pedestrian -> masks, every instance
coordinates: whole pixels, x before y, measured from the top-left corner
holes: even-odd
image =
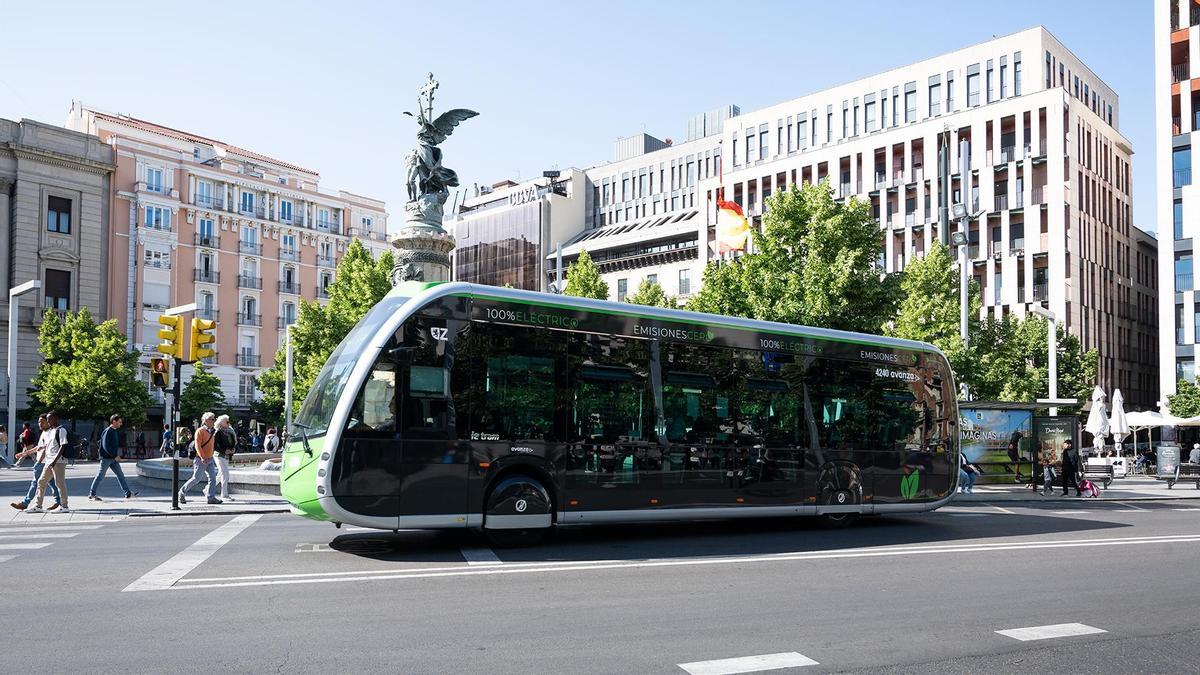
[[[219,504],[223,502],[215,496],[216,480],[216,469],[214,460],[216,433],[214,426],[215,414],[211,412],[205,412],[201,419],[201,426],[197,429],[194,440],[196,455],[193,459],[193,473],[191,478],[183,485],[178,494],[179,504],[186,504],[185,493],[195,485],[199,483],[202,477],[208,477],[205,492],[208,504]]]
[[[5,425],[0,425],[0,456],[7,464],[8,450],[8,434]],[[14,463],[15,465],[15,458]]]
[[[256,429],[251,432],[250,438],[252,451],[257,452],[263,452],[263,438]]]
[[[1014,480],[1017,484],[1023,482],[1023,476],[1021,472],[1020,459],[1019,453],[1020,445],[1023,435],[1020,430],[1014,430],[1008,442],[1007,453],[1011,463],[1012,468],[1005,466],[1006,470],[1011,470],[1015,471],[1015,476]]]
[[[182,451],[182,457],[190,457],[194,451],[193,438],[192,431],[187,427],[182,427],[178,430],[175,451]]]
[[[164,425],[160,446],[160,457],[165,458],[171,457],[173,445],[171,439],[170,429],[169,425]]]
[[[1195,443],[1189,455],[1188,462],[1192,464],[1200,464],[1200,443]]]
[[[123,417],[119,414],[113,414],[110,418],[110,424],[101,434],[99,445],[99,469],[90,487],[88,499],[92,501],[103,501],[97,494],[97,489],[110,467],[127,499],[131,499],[138,494],[131,490],[121,468],[120,461],[124,448],[124,435],[119,431],[123,426]]]
[[[25,513],[43,513],[42,505],[48,484],[52,479],[57,483],[59,491],[58,508],[51,510],[57,513],[69,513],[69,508],[64,459],[66,451],[69,446],[67,430],[60,425],[57,411],[50,411],[45,414],[48,428],[43,434],[39,444],[44,446],[43,455],[44,467],[38,479],[34,506],[25,509]]]
[[[1069,488],[1074,489],[1076,496],[1082,496],[1077,481],[1077,474],[1079,466],[1079,455],[1077,450],[1073,446],[1072,440],[1068,439],[1063,442],[1063,447],[1061,459],[1062,465],[1062,482],[1063,496],[1067,496]]]
[[[278,453],[281,447],[281,441],[274,427],[268,427],[263,442],[263,450],[268,453]]]
[[[223,414],[216,419],[215,459],[219,474],[222,500],[235,501],[229,494],[230,478],[230,462],[236,452],[238,437],[231,425],[229,416]]]
[[[960,453],[960,492],[963,494],[973,494],[973,489],[979,469],[969,462],[964,453]]]
[[[146,437],[144,431],[138,430],[135,440],[135,450],[137,454],[137,457],[141,458],[145,457],[146,449]]]
[[[1043,474],[1043,489],[1041,493],[1044,497],[1053,493],[1053,483],[1055,476],[1054,468],[1058,460],[1052,443],[1048,443],[1041,453],[1041,463]]]
[[[14,458],[14,464],[20,461],[20,458],[30,456],[36,453],[30,451],[36,448],[38,443],[40,432],[35,433],[31,427],[30,422],[22,422],[22,430],[18,438],[19,446],[19,457]],[[38,419],[44,422],[44,414]]]
[[[27,445],[16,457],[16,461],[29,456],[34,456],[33,476],[26,494],[22,500],[10,504],[14,509],[25,510],[35,497],[39,478],[44,469],[44,446],[36,439],[31,445]],[[52,477],[47,486],[56,502],[47,509],[53,511],[59,507],[60,494],[57,483]],[[49,427],[45,414],[39,416],[38,422],[40,431],[44,433]],[[21,436],[23,445],[27,439],[26,430],[30,438],[34,434],[26,421]]]

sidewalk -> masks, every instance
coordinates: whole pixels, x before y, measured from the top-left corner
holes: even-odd
[[[1168,489],[1166,482],[1146,476],[1115,478],[1108,489],[1103,489],[1099,499],[1075,497],[1073,489],[1067,497],[1062,496],[1061,479],[1055,483],[1053,493],[1049,496],[1043,496],[1038,492],[1033,491],[1029,484],[1000,484],[976,485],[973,494],[956,493],[953,502],[1041,502],[1048,503],[1071,502],[1161,500],[1200,499],[1200,490],[1196,489],[1194,481],[1176,483],[1173,489]]]
[[[67,469],[67,483],[71,510],[69,514],[46,513],[40,514],[26,514],[10,507],[9,503],[22,499],[32,478],[32,468],[26,467],[8,470],[0,469],[0,525],[35,523],[39,521],[84,520],[108,520],[129,517],[210,515],[232,515],[248,513],[280,513],[289,511],[288,503],[279,497],[247,492],[231,494],[235,499],[219,505],[208,505],[202,492],[194,489],[188,496],[188,503],[175,512],[171,508],[171,491],[149,486],[138,477],[133,462],[122,462],[122,467],[132,490],[138,493],[137,497],[126,500],[121,495],[119,485],[110,472],[99,488],[99,495],[104,501],[97,502],[88,500],[88,488],[98,469],[97,462],[80,462]],[[47,496],[44,507],[52,503],[52,498]]]

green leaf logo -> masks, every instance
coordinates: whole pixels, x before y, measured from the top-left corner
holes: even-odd
[[[906,499],[911,499],[915,498],[919,487],[919,470],[902,477],[900,483],[900,491],[902,496]]]

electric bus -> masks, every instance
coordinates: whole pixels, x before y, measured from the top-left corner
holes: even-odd
[[[931,511],[949,501],[958,482],[958,413],[953,376],[944,354],[929,344],[869,335],[470,284],[405,282],[397,286],[357,324],[327,360],[295,419],[282,460],[281,489],[293,512],[312,519],[389,530],[416,528],[476,528],[498,546],[529,545],[555,526],[771,516],[818,516],[831,526],[847,526],[859,515]]]

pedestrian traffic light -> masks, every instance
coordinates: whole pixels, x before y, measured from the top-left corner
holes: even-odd
[[[167,389],[170,385],[170,377],[169,364],[167,358],[157,357],[151,357],[151,381],[152,385],[161,389]]]
[[[189,361],[197,361],[214,355],[214,350],[208,346],[215,341],[215,337],[207,331],[215,330],[216,321],[193,318],[191,324],[190,348],[191,352]]]
[[[163,341],[157,347],[158,352],[181,360],[185,356],[182,341],[182,328],[183,317],[163,315],[158,318],[158,323],[162,326],[157,333],[158,338]]]

